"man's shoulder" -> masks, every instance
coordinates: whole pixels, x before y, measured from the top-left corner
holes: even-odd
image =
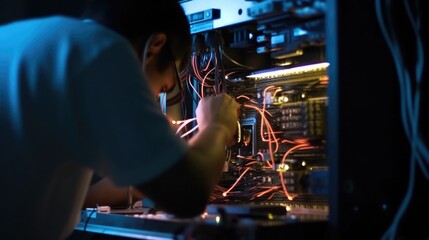
[[[53,16],[46,19],[47,29],[55,29],[60,30],[56,33],[51,34],[59,36],[57,37],[63,40],[68,38],[67,42],[73,46],[80,46],[86,48],[86,47],[99,49],[108,48],[113,45],[127,45],[128,43],[124,37],[102,25],[87,19],[82,19],[74,18],[63,16]],[[50,24],[53,27],[49,27]]]
[[[58,15],[60,16],[55,16],[47,17],[40,20],[43,22],[42,25],[50,26],[58,26],[62,28],[62,32],[77,32],[81,33],[86,32],[90,35],[101,34],[108,35],[112,35],[112,31],[103,26],[91,21],[86,19],[82,19]]]
[[[97,41],[109,39],[114,41],[116,40],[123,41],[124,37],[102,25],[87,19],[78,18],[62,15],[54,15],[50,16],[28,19],[23,19],[0,26],[0,32],[7,32],[9,36],[14,35],[18,37],[21,35],[41,35],[46,40],[50,37],[55,38],[59,37],[63,38],[71,37],[73,41],[79,41],[83,40],[88,41]]]
[[[14,28],[19,28],[31,26],[37,29],[40,28],[48,27],[54,25],[60,25],[65,28],[67,28],[67,26],[72,26],[81,24],[83,23],[79,19],[67,16],[59,15],[54,15],[50,16],[47,16],[35,18],[23,19],[18,20],[4,25],[5,27]]]

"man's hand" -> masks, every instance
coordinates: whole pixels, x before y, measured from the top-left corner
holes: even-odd
[[[226,143],[234,142],[232,138],[236,135],[237,129],[238,112],[239,104],[229,95],[225,93],[222,93],[215,96],[209,96],[201,99],[196,110],[196,115],[199,128],[201,131],[207,127],[217,127],[221,130],[226,132],[228,136]]]

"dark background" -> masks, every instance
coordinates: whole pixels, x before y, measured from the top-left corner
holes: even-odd
[[[14,20],[24,19],[33,17],[37,17],[55,14],[61,14],[71,16],[79,16],[85,6],[86,0],[77,0],[73,1],[69,0],[0,0],[0,25]]]

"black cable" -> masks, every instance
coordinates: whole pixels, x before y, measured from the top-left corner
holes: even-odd
[[[83,231],[86,232],[87,226],[89,222],[89,220],[92,216],[97,210],[98,208],[98,204],[95,209],[94,207],[93,209],[89,215],[88,215],[86,220],[85,223]]]
[[[218,90],[218,92],[226,92],[225,75],[225,71],[223,54],[224,50],[223,49],[223,42],[221,34],[219,32],[219,43],[218,47],[219,61],[219,66],[221,74],[220,73],[221,83],[220,81],[221,86],[217,86]]]
[[[222,55],[226,57],[230,62],[238,66],[242,71],[242,69],[249,70],[255,70],[255,68],[248,66],[245,65],[240,63],[232,58],[223,50],[222,51]]]
[[[401,97],[401,115],[405,133],[410,144],[411,148],[409,181],[406,193],[390,225],[382,236],[382,239],[395,239],[398,228],[411,200],[413,194],[415,179],[416,162],[421,164],[421,160],[419,156],[419,151],[426,150],[425,146],[421,144],[420,138],[417,134],[417,130],[419,125],[420,95],[419,89],[424,58],[424,55],[418,55],[423,53],[423,47],[419,32],[420,23],[419,21],[420,17],[418,13],[415,19],[406,0],[404,2],[407,12],[408,18],[412,25],[415,34],[417,47],[421,51],[417,51],[417,64],[415,76],[416,80],[415,92],[413,97],[411,86],[412,86],[409,70],[405,65],[401,52],[401,48],[393,21],[393,14],[391,2],[390,0],[383,1],[377,0],[375,6],[377,19],[384,38],[392,54],[399,81]],[[428,173],[425,168],[421,168],[422,171],[427,177]]]

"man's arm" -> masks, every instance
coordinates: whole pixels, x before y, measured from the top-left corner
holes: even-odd
[[[202,213],[205,209],[209,196],[222,175],[222,171],[226,158],[225,151],[225,147],[232,139],[236,130],[237,112],[238,105],[230,96],[222,94],[215,97],[211,97],[201,101],[197,109],[197,117],[199,128],[198,133],[189,140],[189,149],[180,161],[163,174],[148,182],[135,187],[157,204],[157,207],[179,217],[192,217]]]
[[[109,178],[105,177],[98,177],[98,181],[91,185],[88,190],[83,207],[84,208],[93,208],[97,206],[110,206],[113,208],[124,208],[128,207],[129,194],[130,194],[134,202],[140,200],[145,196],[139,191],[133,191],[129,192],[130,188],[124,187],[119,187],[114,184]]]

